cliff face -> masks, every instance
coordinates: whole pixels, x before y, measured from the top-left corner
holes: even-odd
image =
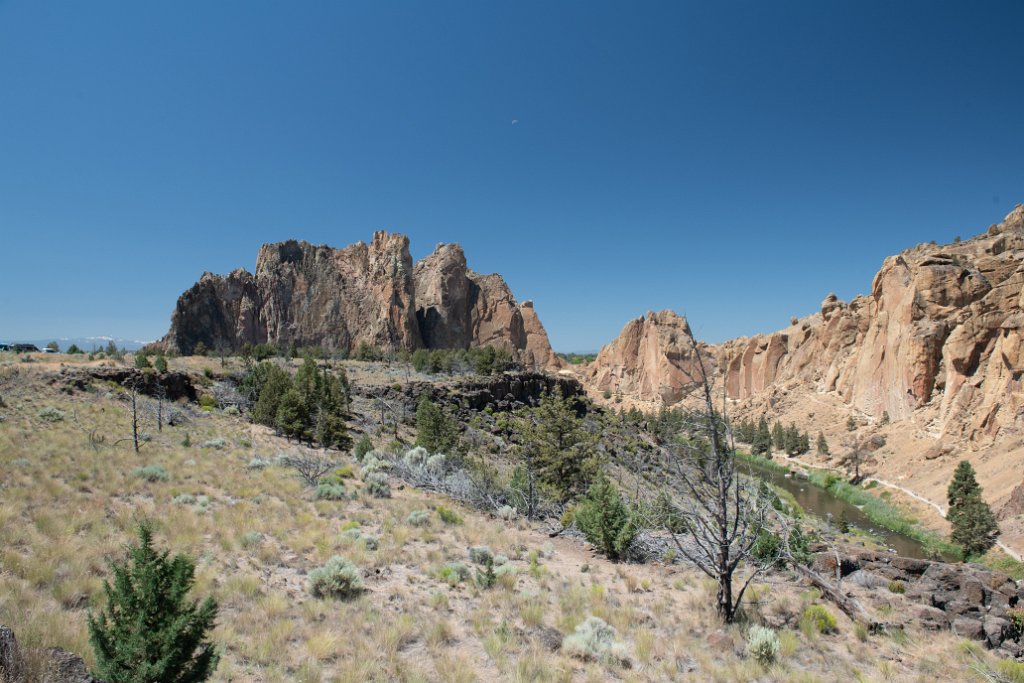
[[[875,418],[906,419],[925,406],[937,408],[936,432],[976,440],[1019,428],[1019,412],[1024,403],[1021,382],[1024,366],[1021,331],[1024,326],[1024,206],[1018,206],[1004,221],[969,241],[947,245],[921,245],[886,259],[872,283],[871,294],[845,303],[830,294],[819,312],[782,331],[728,342],[716,349],[729,397],[746,399],[775,384],[796,380],[817,392],[835,392],[855,410]]]
[[[560,361],[552,351],[546,333],[533,308],[532,302],[517,303],[505,281],[498,274],[482,275],[469,269],[462,248],[456,244],[438,245],[434,252],[416,264],[414,274],[418,323],[427,348],[467,348],[487,345],[511,349],[527,367],[555,369],[560,366]]]
[[[598,391],[633,395],[646,400],[656,400],[670,405],[681,400],[684,394],[700,377],[689,327],[686,320],[671,310],[663,310],[635,319],[627,323],[616,340],[602,349],[589,370],[588,384]],[[710,365],[706,369],[710,375],[712,369]]]
[[[237,348],[246,343],[317,345],[330,349],[354,349],[363,343],[384,349],[461,348],[490,345],[508,348],[527,369],[542,369],[559,367],[545,332],[529,302],[518,304],[500,275],[479,275],[469,270],[459,245],[443,245],[414,266],[407,237],[378,231],[369,245],[360,242],[341,249],[295,241],[263,245],[258,254],[255,276],[241,269],[223,277],[205,273],[199,282],[181,296],[172,315],[171,328],[163,343],[176,352],[191,353],[200,341],[209,348]]]
[[[1024,206],[1018,206],[1005,220],[974,239],[944,246],[923,244],[886,259],[873,281],[870,294],[846,303],[829,294],[819,311],[778,332],[733,340],[706,348],[729,397],[742,401],[756,398],[781,387],[820,394],[829,392],[860,413],[873,418],[907,419],[928,406],[931,434],[977,440],[1020,431],[1024,398]],[[673,403],[686,385],[687,348],[679,348],[671,331],[687,323],[668,311],[627,323],[620,337],[602,351],[591,368],[588,383],[596,390],[624,391],[640,399]]]

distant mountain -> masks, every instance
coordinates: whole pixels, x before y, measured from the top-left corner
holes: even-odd
[[[65,351],[74,344],[84,351],[101,350],[112,340],[119,349],[134,351],[149,343],[148,341],[130,340],[105,336],[86,337],[35,338],[29,339],[0,337],[0,343],[10,344],[19,343],[33,344],[42,350],[49,342],[57,341],[61,351]]]

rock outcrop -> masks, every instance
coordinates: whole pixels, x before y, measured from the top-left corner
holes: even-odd
[[[31,680],[43,683],[103,683],[90,674],[82,658],[61,648],[48,648],[32,655],[36,665],[40,670],[36,671],[29,665],[26,652],[20,647],[13,631],[8,626],[0,625],[0,683],[26,683]]]
[[[378,231],[369,246],[362,242],[340,249],[294,240],[261,246],[254,275],[241,268],[224,277],[207,273],[180,297],[172,317],[171,330],[162,342],[172,351],[191,354],[200,342],[210,349],[222,347],[236,349],[247,343],[267,343],[352,350],[363,344],[382,349],[465,348],[490,345],[509,349],[522,365],[530,369],[558,368],[559,362],[529,301],[519,305],[500,275],[481,275],[469,270],[461,246],[441,244],[434,252],[413,266],[407,237]]]
[[[482,275],[469,269],[462,248],[456,244],[437,245],[434,252],[417,263],[414,269],[417,320],[426,348],[468,348],[487,345],[508,348],[518,352],[524,366],[534,368],[558,368],[560,363],[550,346],[546,333],[535,312],[531,300],[518,304],[504,280],[498,274]]]
[[[822,576],[834,577],[837,573],[837,556],[844,587],[854,585],[871,592],[886,594],[896,602],[890,612],[906,614],[919,625],[932,630],[953,630],[961,637],[984,642],[988,648],[999,649],[1004,656],[1019,657],[1024,654],[1020,631],[1013,626],[1013,614],[1024,597],[1024,589],[1008,575],[973,564],[952,564],[907,558],[864,549],[844,548],[840,557],[834,549],[816,554],[813,568]],[[902,598],[892,590],[904,591]]]
[[[629,394],[648,400],[655,400],[671,405],[682,399],[685,393],[700,377],[689,326],[685,319],[669,309],[646,315],[628,322],[615,340],[600,351],[589,371],[588,384],[596,391]],[[713,368],[709,365],[706,369],[710,375]],[[710,364],[711,355],[705,354]]]

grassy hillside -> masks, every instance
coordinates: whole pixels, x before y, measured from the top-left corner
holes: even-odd
[[[391,481],[391,498],[371,497],[351,456],[340,456],[354,476],[344,479],[345,500],[321,500],[276,458],[301,449],[236,415],[180,404],[178,423],[158,431],[148,411],[142,425],[148,437],[137,455],[127,441],[131,419],[122,388],[96,383],[83,390],[67,387],[57,364],[22,363],[8,356],[0,372],[0,622],[13,628],[25,647],[62,646],[92,661],[85,623],[88,610],[99,606],[108,561],[121,558],[140,518],[155,521],[159,545],[197,558],[197,595],[214,595],[222,607],[214,637],[224,655],[214,681],[704,681],[969,680],[974,659],[989,656],[945,633],[919,632],[911,622],[898,638],[867,635],[825,602],[838,621],[837,633],[821,634],[800,620],[806,608],[821,599],[786,573],[771,574],[755,586],[742,622],[725,628],[714,615],[714,584],[694,569],[682,565],[610,563],[573,538],[550,537],[546,526],[461,507],[446,498]],[[335,555],[349,559],[360,569],[367,590],[352,600],[319,599],[310,594],[307,575]],[[592,615],[615,628],[616,656],[591,659],[561,643]],[[744,651],[749,627],[764,622],[779,629],[779,662],[765,668]],[[477,587],[469,547],[484,546],[508,559],[493,589]],[[901,595],[878,607],[898,614]],[[453,562],[466,566],[470,577],[462,581]],[[393,436],[372,434],[378,447]]]

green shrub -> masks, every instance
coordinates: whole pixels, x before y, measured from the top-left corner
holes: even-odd
[[[215,646],[207,638],[214,625],[218,610],[216,602],[208,597],[201,603],[187,599],[194,584],[195,565],[191,558],[157,551],[153,546],[151,528],[144,523],[139,529],[139,544],[129,548],[126,561],[109,565],[115,579],[104,583],[106,607],[97,614],[90,613],[88,620],[89,639],[96,659],[95,674],[110,683],[159,683],[200,682],[209,679],[220,661]]]
[[[574,633],[564,638],[562,644],[562,650],[567,654],[581,659],[609,663],[619,663],[627,659],[624,646],[615,640],[615,629],[598,617],[591,616],[576,627]]]
[[[200,447],[202,448],[223,449],[226,445],[226,440],[222,438],[214,438],[203,442]]]
[[[748,656],[754,659],[764,666],[768,666],[777,660],[780,650],[780,644],[778,635],[774,629],[755,625],[750,628],[747,639],[746,652]]]
[[[240,542],[244,549],[250,550],[258,546],[261,542],[263,537],[260,532],[251,531],[241,535]]]
[[[62,421],[66,418],[64,412],[52,406],[46,406],[38,410],[37,416],[44,421],[53,423]]]
[[[309,574],[309,591],[316,598],[331,598],[345,600],[353,598],[359,595],[363,589],[362,579],[356,566],[346,559],[339,556],[334,556],[323,566],[312,570]]]
[[[888,588],[890,592],[898,594],[904,594],[906,591],[906,585],[904,581],[900,580],[893,580],[888,583]]]
[[[488,546],[473,546],[469,548],[469,557],[472,562],[476,564],[483,565],[494,562],[494,556],[491,550]]]
[[[458,562],[452,562],[447,564],[440,570],[439,577],[450,585],[454,586],[466,580],[470,577],[470,570],[465,564]]]
[[[616,487],[603,474],[599,474],[592,484],[583,500],[575,508],[575,521],[590,542],[609,558],[614,560],[622,557],[637,533],[637,527],[631,513],[621,498]]]
[[[365,479],[365,489],[370,495],[376,498],[391,498],[391,491],[387,475],[380,472],[374,472],[369,474]]]
[[[366,454],[372,451],[373,445],[368,435],[364,434],[356,443],[353,450],[353,454],[357,461],[361,461]]]
[[[249,462],[246,467],[247,469],[252,470],[261,470],[265,469],[271,465],[270,461],[257,457],[253,457]]]
[[[135,468],[131,473],[134,477],[143,479],[148,482],[153,483],[160,481],[168,481],[171,477],[162,465],[147,465]]]
[[[201,409],[208,410],[212,410],[218,407],[218,403],[214,396],[208,394],[204,394],[199,397],[198,402]]]
[[[410,513],[406,519],[406,524],[416,527],[421,527],[429,525],[431,517],[430,516],[430,512],[426,510],[417,510]]]
[[[319,500],[331,500],[336,501],[341,500],[345,500],[347,496],[344,485],[340,483],[322,483],[317,486],[315,497]]]
[[[815,633],[830,633],[836,630],[837,626],[836,618],[823,606],[814,604],[816,605],[809,605],[804,611],[800,620],[800,627],[803,632],[808,635]]]
[[[438,505],[436,509],[438,516],[444,524],[452,526],[463,524],[463,518],[454,510],[441,505]]]
[[[766,529],[762,529],[758,535],[752,547],[752,553],[755,560],[762,565],[768,565],[777,561],[780,556],[782,542],[779,536],[770,530]]]

